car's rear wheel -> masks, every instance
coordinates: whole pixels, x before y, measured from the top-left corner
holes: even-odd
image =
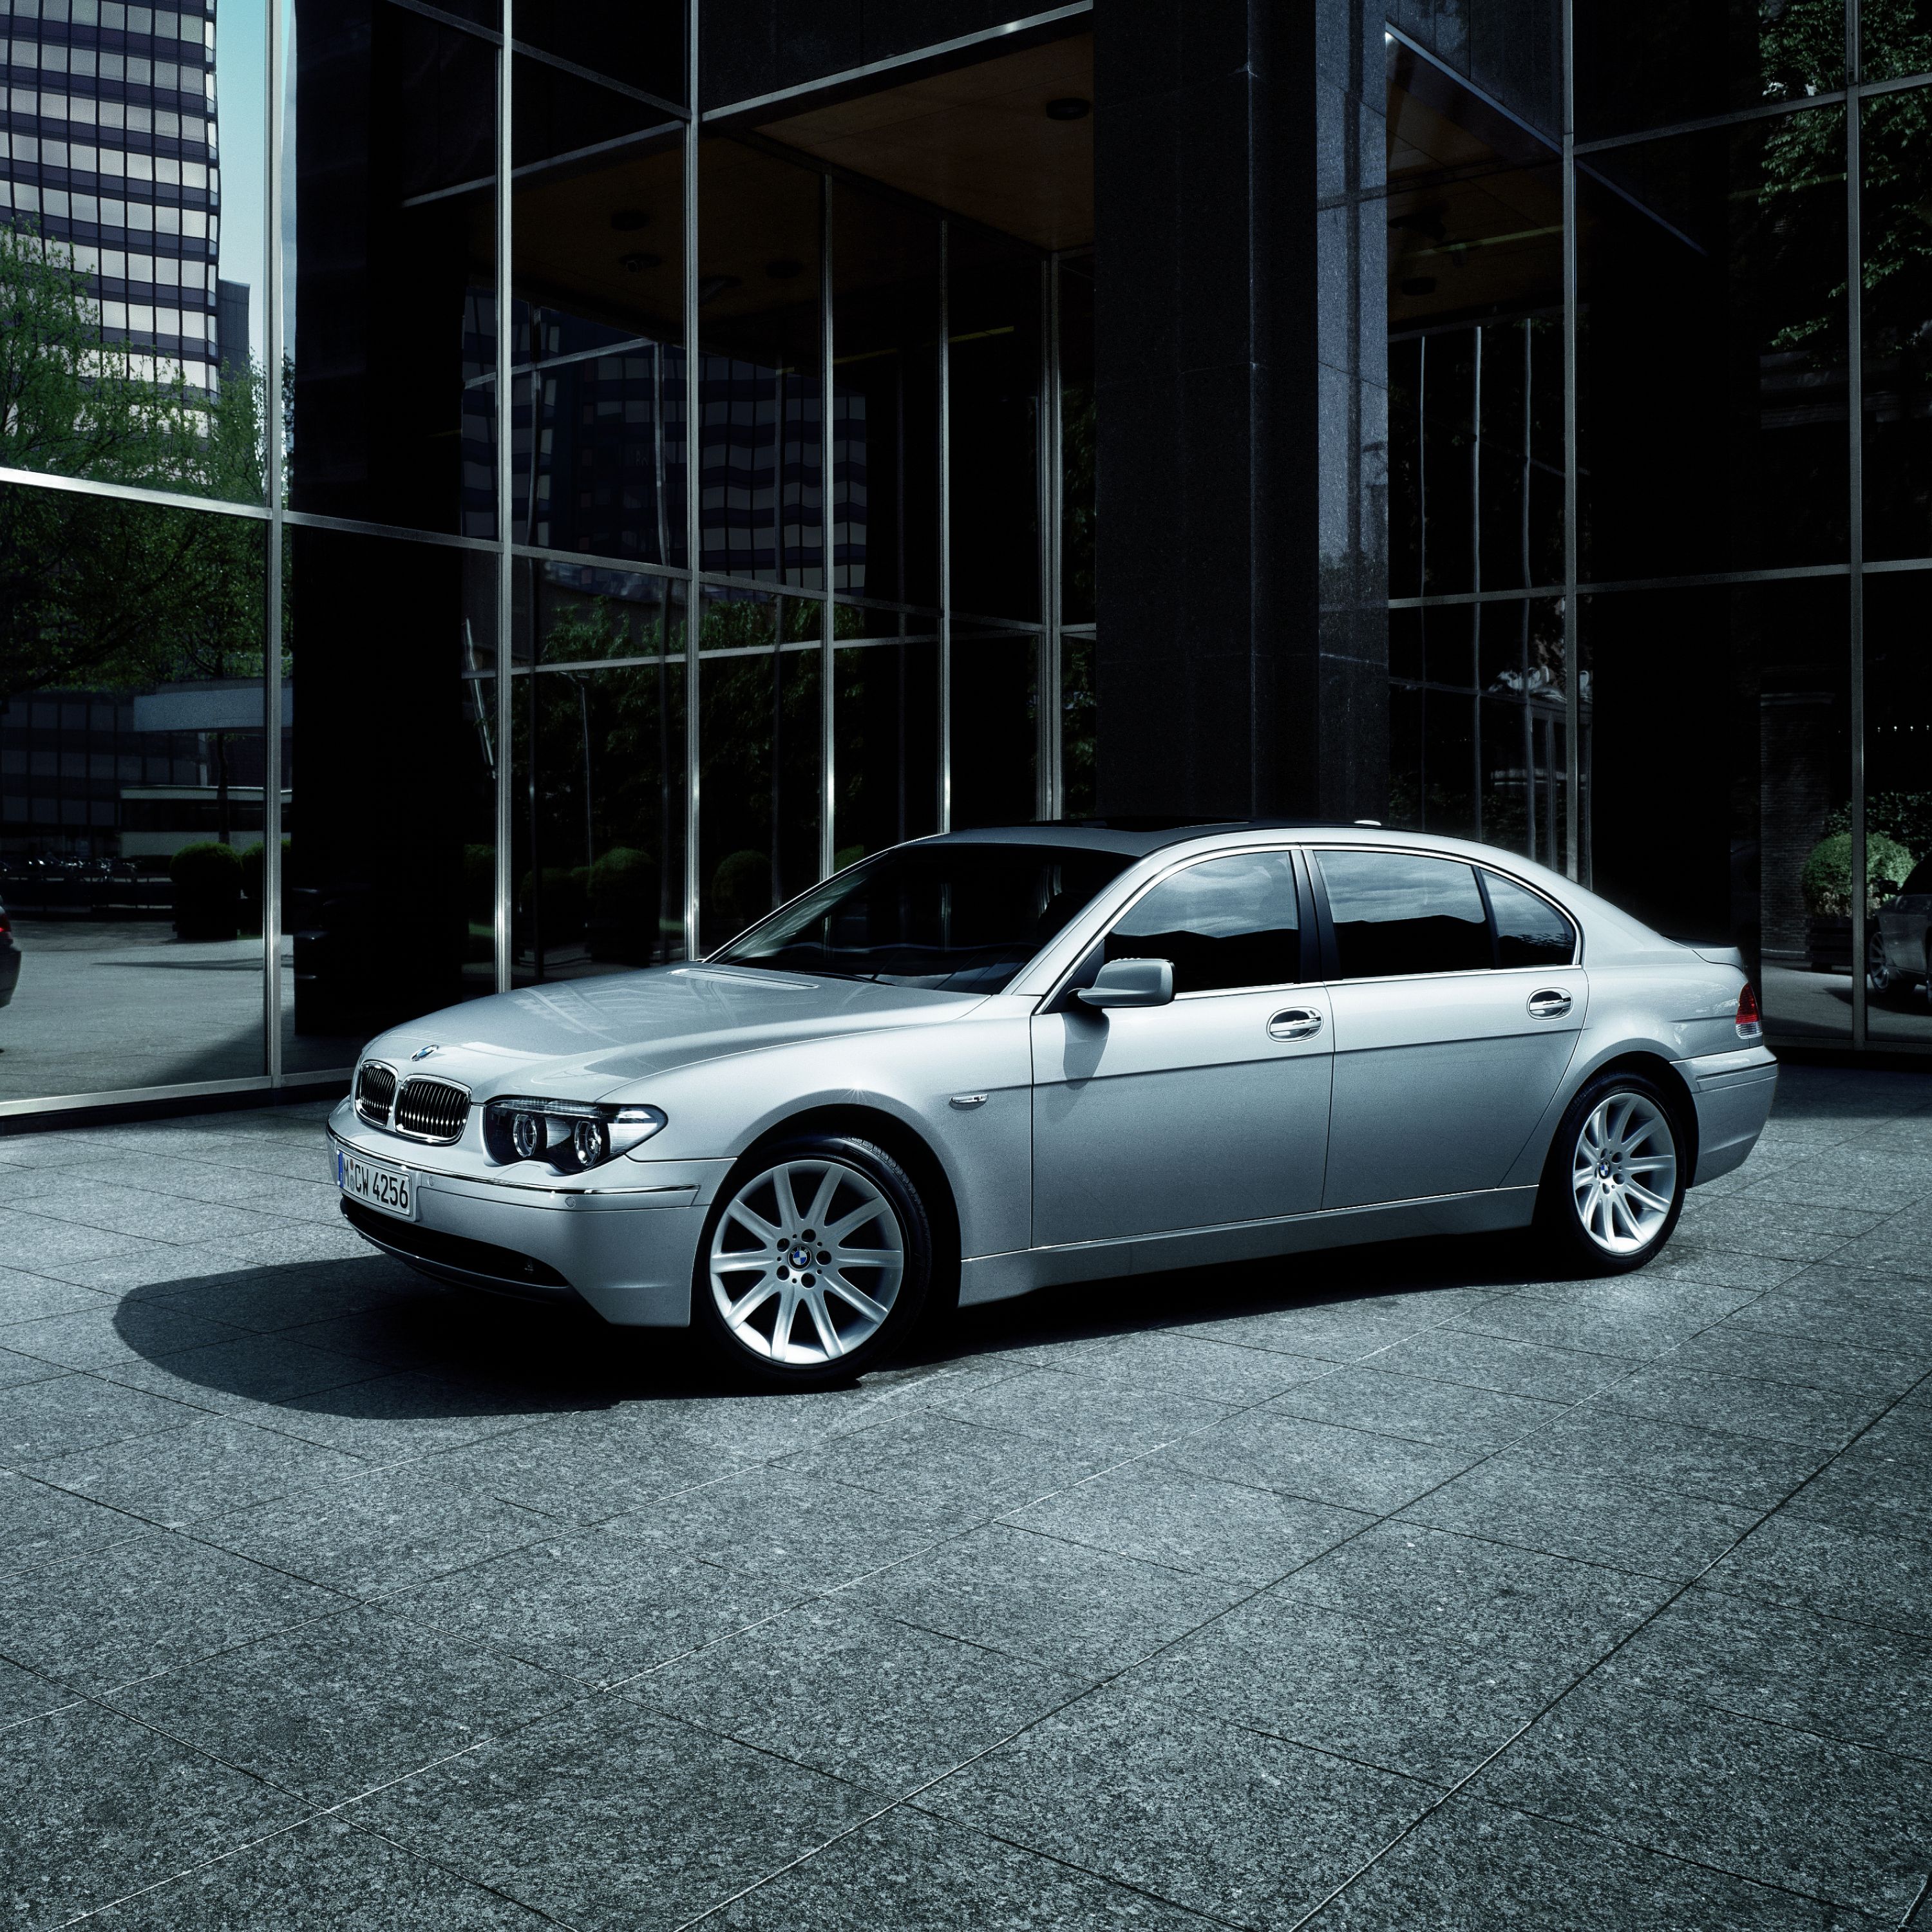
[[[1870,993],[1882,997],[1897,989],[1900,976],[1887,957],[1882,933],[1873,932],[1868,942],[1868,983]]]
[[[847,1380],[879,1364],[915,1327],[931,1280],[932,1242],[930,1219],[914,1182],[886,1150],[856,1137],[814,1134],[759,1150],[734,1169],[708,1216],[693,1279],[693,1325],[714,1354],[737,1375],[771,1387],[811,1388]]]
[[[1688,1178],[1688,1139],[1664,1094],[1641,1074],[1612,1072],[1587,1083],[1568,1108],[1552,1145],[1541,1186],[1538,1216],[1561,1256],[1574,1268],[1594,1274],[1623,1273],[1640,1268],[1664,1246],[1680,1216]]]

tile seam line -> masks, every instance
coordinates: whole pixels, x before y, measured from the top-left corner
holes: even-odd
[[[1681,1585],[1479,1762],[1438,1802],[1380,1850],[1306,1914],[1286,1928],[1286,1932],[1300,1932],[1420,1827],[1424,1820],[1450,1803],[1562,1702],[1696,1586],[1702,1578],[1724,1561],[1888,1414],[1928,1379],[1924,1376],[1849,1442],[1744,1530],[1726,1548]]]

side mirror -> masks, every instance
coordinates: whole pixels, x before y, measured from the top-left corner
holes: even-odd
[[[1102,1009],[1158,1006],[1171,1003],[1174,998],[1173,967],[1170,962],[1160,959],[1129,958],[1112,961],[1102,965],[1092,986],[1078,990],[1076,998],[1090,1006]]]
[[[1887,879],[1882,879],[1874,882],[1873,890],[1875,896],[1882,898],[1888,898],[1898,896],[1901,890],[1898,882]]]

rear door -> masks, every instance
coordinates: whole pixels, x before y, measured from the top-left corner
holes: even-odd
[[[1336,1057],[1324,1207],[1334,1208],[1479,1190],[1500,1185],[1556,1092],[1576,1046],[1588,996],[1574,926],[1558,908],[1502,874],[1437,854],[1353,848],[1319,851],[1314,860],[1338,969],[1330,981]]]
[[[1096,952],[1103,958],[1163,958],[1174,964],[1177,997],[1166,1006],[1099,1012],[1070,999],[1033,1020],[1035,1244],[1107,1240],[1310,1212],[1320,1207],[1330,1101],[1330,1023],[1328,993],[1318,982],[1292,852],[1250,850],[1196,861],[1160,880],[1118,920]]]

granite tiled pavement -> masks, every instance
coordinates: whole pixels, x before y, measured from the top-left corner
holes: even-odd
[[[1088,1288],[970,1313],[914,1361],[844,1391],[762,1399],[716,1387],[683,1344],[446,1294],[362,1247],[336,1216],[313,1107],[0,1138],[0,1924],[156,1928],[1834,1928],[1905,1923],[1924,1894],[1932,1840],[1932,1077],[1792,1068],[1760,1151],[1742,1173],[1696,1193],[1662,1262],[1622,1280],[1552,1280],[1523,1240],[1418,1244]]]

